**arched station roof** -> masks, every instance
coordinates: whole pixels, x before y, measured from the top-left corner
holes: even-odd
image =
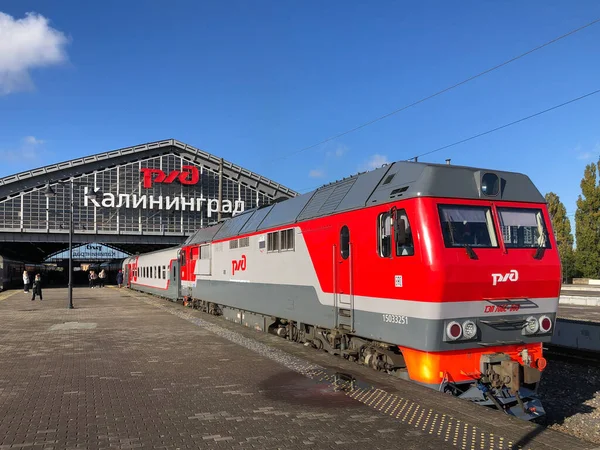
[[[199,228],[210,224],[216,217],[198,209],[190,211],[190,203],[198,201],[202,196],[215,198],[218,184],[223,183],[223,201],[238,199],[245,200],[245,209],[267,204],[276,199],[297,197],[297,193],[288,187],[214,155],[174,139],[168,139],[100,153],[42,167],[0,178],[0,252],[14,256],[24,252],[24,259],[40,260],[64,248],[68,240],[68,186],[60,183],[71,180],[114,192],[113,196],[124,195],[161,197],[160,207],[144,204],[144,210],[122,209],[116,203],[109,208],[100,208],[83,201],[80,195],[75,201],[80,227],[74,226],[73,244],[77,245],[93,242],[110,245],[132,254],[180,244]],[[194,166],[203,174],[195,186],[185,186],[177,181],[169,185],[165,184],[155,185],[150,189],[143,185],[140,171],[161,169],[165,175],[188,166]],[[57,199],[46,200],[43,192],[48,185],[58,190]],[[182,202],[170,210],[165,206],[168,198],[171,203],[178,195]]]
[[[210,167],[215,171],[219,169],[221,158],[174,139],[168,139],[96,154],[50,165],[8,176],[0,179],[0,201],[57,181],[63,181],[86,174],[139,160],[171,153],[177,153],[185,160]],[[275,198],[281,195],[288,197],[296,197],[298,193],[278,183],[223,159],[223,170],[224,174],[234,180],[263,192]]]

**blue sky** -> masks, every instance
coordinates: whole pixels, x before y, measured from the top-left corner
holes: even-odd
[[[4,0],[0,5],[5,21],[24,19],[27,12],[34,12],[49,20],[44,31],[19,43],[26,47],[39,37],[43,46],[22,60],[0,60],[0,177],[63,160],[172,137],[222,157],[300,191],[356,173],[376,163],[405,159],[487,130],[600,88],[600,23],[448,93],[346,136],[293,156],[293,152],[408,104],[600,17],[598,1],[466,2],[429,2],[253,1],[204,2],[114,1],[91,2]],[[421,159],[439,163],[450,157],[453,163],[528,173],[543,194],[552,190],[560,195],[569,213],[574,213],[584,166],[600,157],[600,93],[540,117]]]

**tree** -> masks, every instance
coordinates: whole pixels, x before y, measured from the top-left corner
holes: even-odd
[[[553,192],[549,192],[545,196],[550,217],[562,265],[563,278],[572,278],[575,273],[575,256],[573,250],[573,236],[571,230],[571,225],[566,213],[566,209],[564,205],[560,200],[559,196]]]
[[[576,239],[577,243],[576,256],[576,266],[583,276],[587,278],[598,278],[600,271],[600,188],[597,182],[597,171],[600,171],[600,160],[597,164],[592,163],[586,166],[581,184],[582,194],[578,196],[577,205],[577,209],[575,217],[576,227]]]

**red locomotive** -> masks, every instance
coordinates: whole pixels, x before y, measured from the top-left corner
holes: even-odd
[[[541,343],[551,341],[561,285],[561,266],[544,198],[524,174],[457,166],[404,162],[398,162],[324,186],[301,196],[253,209],[196,232],[180,247],[129,258],[123,264],[131,287],[173,299],[184,299],[203,310],[328,351],[372,367],[530,420],[545,414],[536,392],[545,363]]]

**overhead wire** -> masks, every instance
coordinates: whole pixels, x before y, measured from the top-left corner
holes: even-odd
[[[406,159],[406,161],[411,161],[430,154],[467,142],[492,133],[509,127],[544,114],[557,109],[584,99],[594,95],[600,93],[600,89],[598,89],[588,93],[543,110],[511,122],[460,140],[437,148],[414,156],[410,158]],[[300,189],[299,192],[312,189],[314,188]]]
[[[541,111],[511,122],[472,136],[438,148],[428,151],[407,159],[407,160],[411,160],[437,152],[475,139],[500,130],[525,121],[544,114],[570,104],[581,100],[596,94],[600,92],[600,88],[591,92]]]
[[[279,157],[270,159],[272,162],[287,158],[311,149],[328,142],[356,131],[366,127],[405,110],[425,102],[451,90],[461,86],[480,77],[507,65],[548,46],[600,22],[600,17],[590,22],[542,44],[521,54],[483,71],[466,79],[402,107],[364,123],[346,131],[342,132],[316,143]]]

